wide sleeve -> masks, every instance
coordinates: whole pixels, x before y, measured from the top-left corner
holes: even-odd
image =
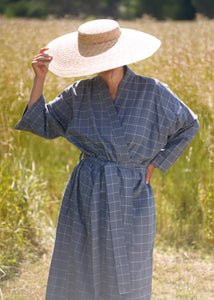
[[[13,128],[19,130],[27,131],[48,139],[52,139],[61,136],[65,136],[66,130],[69,123],[72,119],[73,113],[72,105],[73,99],[72,94],[69,88],[64,91],[52,101],[46,104],[43,94],[32,107],[28,111],[28,107],[26,107],[23,114],[21,119],[18,124]]]
[[[163,119],[167,119],[168,129],[167,143],[158,153],[151,162],[154,166],[160,170],[165,173],[175,162],[180,156],[188,146],[192,140],[195,136],[199,129],[199,124],[197,116],[181,101],[177,97],[175,94],[170,91],[168,87],[164,86],[164,91],[161,95],[160,102],[161,110],[164,111],[163,115]]]

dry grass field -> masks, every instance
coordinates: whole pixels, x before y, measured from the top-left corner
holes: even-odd
[[[214,299],[214,266],[213,257],[207,255],[180,250],[180,252],[170,248],[166,249],[156,248],[154,252],[153,292],[152,296],[152,300],[210,300]],[[30,262],[29,260],[22,264],[21,269],[21,274],[14,279],[7,282],[1,292],[0,300],[44,300],[45,291],[51,254],[51,249],[39,260],[34,263]]]
[[[160,50],[152,57],[145,61],[130,66],[136,73],[156,78],[164,82],[199,116],[200,130],[193,142],[174,166],[165,175],[156,170],[152,180],[156,200],[157,220],[157,235],[154,259],[153,300],[195,299],[200,300],[214,299],[214,268],[213,257],[214,235],[214,96],[213,92],[214,80],[214,20],[200,19],[193,22],[178,22],[170,21],[160,22],[145,18],[134,21],[119,21],[121,27],[127,27],[144,31],[159,37],[162,42]],[[40,49],[57,36],[76,30],[82,21],[78,20],[38,20],[8,19],[0,17],[0,141],[0,277],[1,281],[0,299],[28,300],[43,299],[48,272],[50,256],[49,236],[53,235],[56,224],[59,206],[66,183],[79,156],[79,151],[62,139],[48,141],[32,135],[15,131],[13,127],[20,118],[27,102],[32,84],[33,76],[31,61]],[[68,79],[57,77],[49,72],[44,91],[48,101],[52,99],[67,86],[78,78]]]

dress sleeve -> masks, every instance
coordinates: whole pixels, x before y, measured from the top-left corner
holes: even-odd
[[[188,146],[192,140],[195,136],[199,129],[199,124],[197,116],[181,101],[177,97],[176,95],[171,92],[167,87],[162,96],[167,96],[168,102],[162,105],[162,109],[165,110],[165,115],[167,115],[168,121],[168,133],[167,142],[165,146],[161,150],[154,158],[151,162],[154,166],[160,170],[165,173],[174,163],[180,156]]]
[[[13,128],[19,130],[27,131],[48,139],[52,139],[61,136],[65,136],[66,131],[68,124],[72,119],[72,95],[68,88],[58,96],[53,101],[46,104],[43,94],[32,107],[28,111],[28,107],[26,107],[23,114],[21,119],[18,124]]]

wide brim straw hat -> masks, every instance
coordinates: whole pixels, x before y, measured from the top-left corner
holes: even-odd
[[[161,44],[160,40],[149,34],[139,31],[120,27],[117,21],[106,19],[100,19],[98,20],[90,21],[83,24],[79,27],[77,32],[73,32],[59,37],[49,43],[46,47],[49,48],[46,52],[54,57],[49,65],[49,70],[56,75],[63,77],[74,77],[85,76],[95,74],[139,61],[147,58],[153,55],[157,51]]]

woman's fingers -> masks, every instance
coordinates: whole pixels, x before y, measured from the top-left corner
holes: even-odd
[[[32,62],[33,67],[39,66],[43,66],[45,65],[47,67],[52,59],[51,57],[35,57]]]
[[[39,54],[35,56],[34,59],[35,60],[45,61],[46,60],[50,61],[53,57],[48,54]]]
[[[41,48],[39,52],[39,53],[43,53],[48,50],[50,49],[45,47],[43,48]]]
[[[154,165],[150,163],[148,169],[146,176],[146,184],[148,184],[152,176],[153,170],[154,172],[155,166]]]
[[[36,74],[37,75],[42,76],[44,77],[48,71],[48,68],[49,64],[53,58],[52,56],[44,52],[49,49],[47,48],[42,48],[41,50],[40,48],[39,54],[35,56],[32,62],[32,65],[34,70]]]
[[[50,62],[53,58],[51,55],[43,53],[43,51],[42,53],[40,49],[40,53],[34,57],[33,61],[31,62],[34,64],[38,64],[36,63],[40,64],[42,63],[45,64],[49,64]],[[42,49],[46,49],[48,48],[44,48]]]
[[[33,60],[36,61],[45,61],[49,62],[51,61],[53,57],[47,53],[44,52],[46,51],[50,48],[41,48],[38,54],[38,55],[35,56]]]

